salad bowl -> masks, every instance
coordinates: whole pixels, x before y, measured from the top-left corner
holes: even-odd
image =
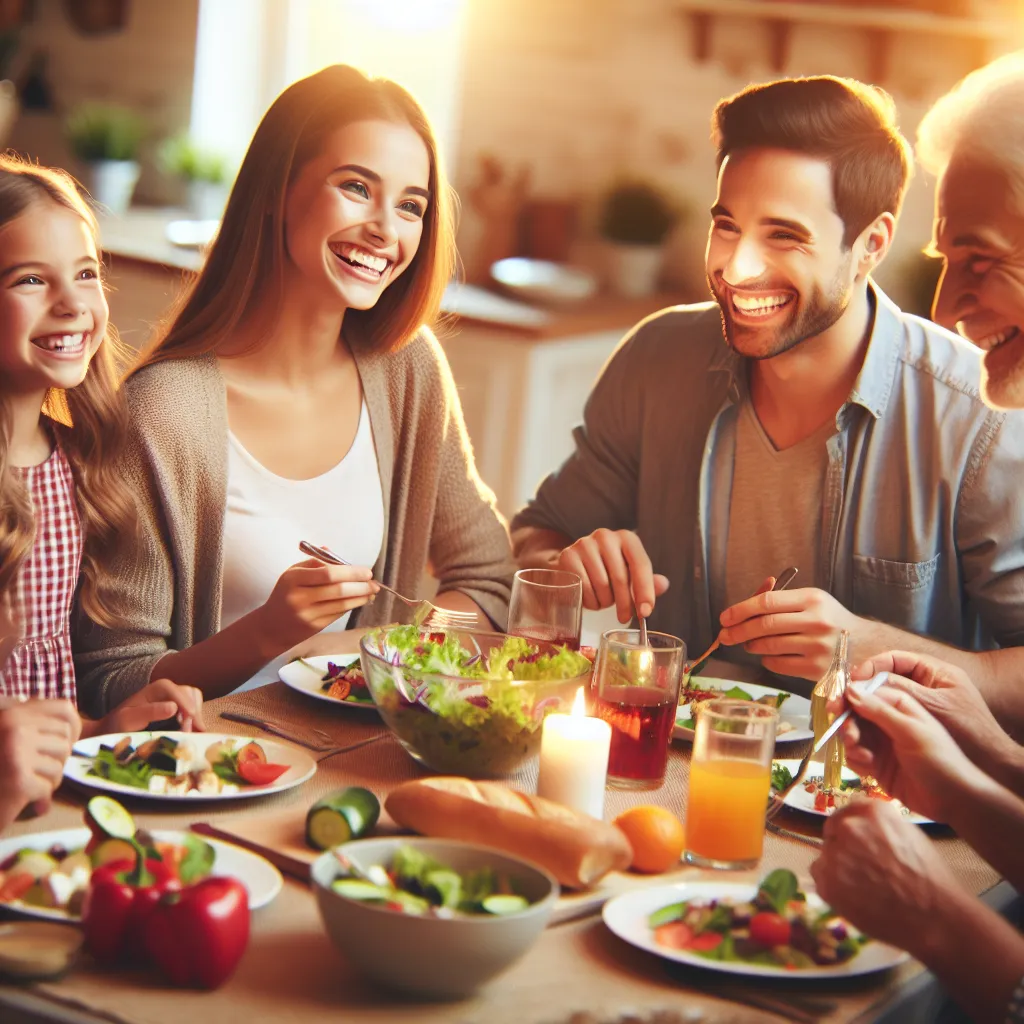
[[[524,955],[544,929],[560,893],[559,885],[547,871],[533,864],[483,846],[450,840],[400,836],[357,840],[326,852],[313,863],[310,875],[323,924],[334,945],[356,966],[381,986],[421,996],[444,999],[464,998]],[[489,874],[506,882],[526,906],[511,913],[405,913],[398,904],[343,896],[336,884],[341,878],[372,879],[390,867],[393,876],[396,853],[411,851],[435,863],[448,877],[457,876],[464,887],[471,884],[472,875]]]
[[[543,720],[549,712],[569,712],[578,689],[588,687],[592,663],[578,652],[543,641],[486,632],[462,631],[437,632],[408,625],[370,631],[361,640],[361,658],[367,685],[382,718],[405,750],[417,761],[441,773],[489,779],[510,774],[539,751]]]

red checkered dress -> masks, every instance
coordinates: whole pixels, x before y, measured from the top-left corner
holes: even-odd
[[[33,502],[36,520],[36,539],[31,552],[19,571],[13,590],[13,607],[22,626],[22,636],[0,671],[0,694],[19,697],[62,698],[76,701],[76,689],[70,637],[70,615],[82,557],[82,532],[71,467],[58,445],[43,464],[18,469]]]

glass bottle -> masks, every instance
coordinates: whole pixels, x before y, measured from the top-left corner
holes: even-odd
[[[830,725],[835,716],[828,711],[828,705],[843,694],[850,680],[848,657],[849,632],[843,629],[837,642],[830,668],[814,687],[811,698],[811,723],[815,743]],[[823,764],[823,786],[838,791],[841,781],[841,770],[844,763],[844,747],[838,732],[813,759]]]

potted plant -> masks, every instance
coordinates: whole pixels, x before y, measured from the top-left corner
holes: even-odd
[[[187,187],[189,212],[198,220],[220,220],[228,196],[228,161],[222,154],[198,145],[185,135],[166,140],[161,150],[161,165],[166,172],[184,181]]]
[[[624,181],[613,187],[605,198],[599,224],[599,232],[607,243],[609,284],[618,294],[630,297],[648,295],[655,291],[662,262],[663,244],[679,217],[679,212],[661,192],[650,184],[639,181]]]
[[[69,143],[76,157],[86,165],[88,172],[87,186],[94,199],[114,213],[123,213],[128,209],[140,172],[138,153],[145,134],[145,122],[136,112],[117,106],[89,102],[73,110],[66,121],[66,132]]]

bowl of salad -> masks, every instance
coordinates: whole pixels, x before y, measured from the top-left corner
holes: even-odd
[[[328,934],[347,959],[382,986],[412,994],[444,999],[465,997],[523,956],[544,929],[560,892],[557,881],[542,868],[489,848],[456,841],[402,836],[356,840],[325,852],[312,866],[311,877],[321,916]]]
[[[408,753],[419,762],[438,772],[478,778],[500,777],[514,772],[522,763],[539,752],[543,719],[551,712],[568,712],[579,688],[588,686],[592,663],[585,656],[565,646],[497,633],[454,631],[441,632],[407,625],[369,631],[361,640],[361,658],[367,685],[382,718]]]

